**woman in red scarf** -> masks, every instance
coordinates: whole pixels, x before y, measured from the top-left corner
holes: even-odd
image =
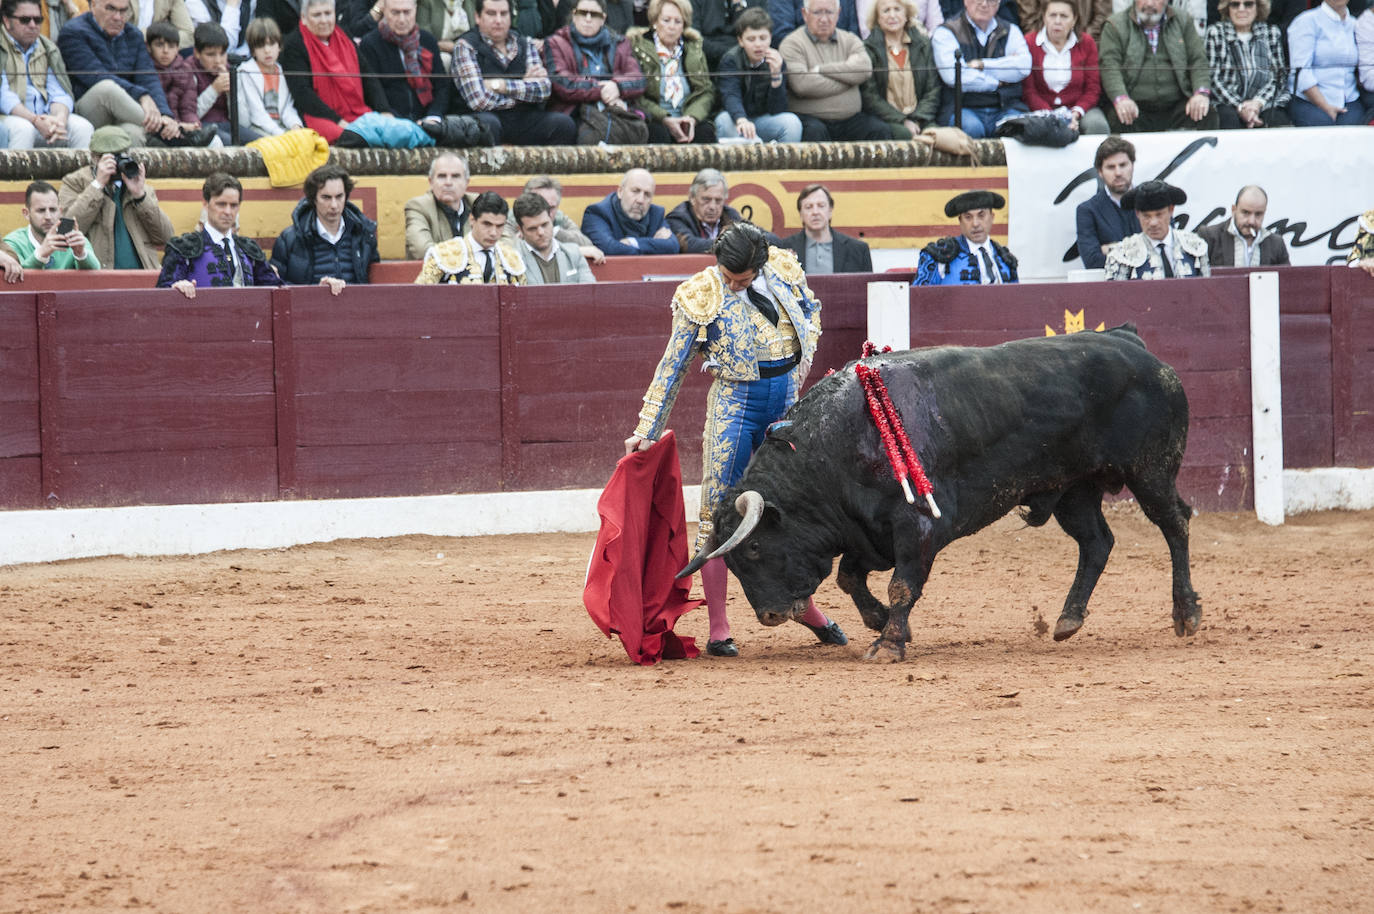
[[[289,89],[306,126],[316,131],[332,144],[338,141],[350,122],[386,103],[384,98],[365,98],[365,87],[360,75],[358,54],[353,41],[336,21],[334,0],[305,0],[298,30],[290,33],[284,41],[280,58]]]

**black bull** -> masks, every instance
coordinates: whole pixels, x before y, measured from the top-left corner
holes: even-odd
[[[1082,627],[1088,602],[1115,541],[1101,510],[1102,495],[1127,486],[1169,545],[1173,577],[1173,621],[1177,635],[1196,633],[1202,612],[1190,581],[1188,546],[1189,509],[1174,485],[1186,446],[1189,408],[1175,371],[1149,353],[1131,325],[1108,330],[1023,340],[987,348],[945,347],[889,353],[864,360],[879,369],[932,485],[942,517],[934,518],[922,501],[909,505],[896,481],[852,366],[823,379],[797,403],[754,455],[737,487],[714,511],[716,537],[725,545],[704,548],[683,573],[696,570],[710,551],[724,555],[761,622],[771,626],[797,617],[840,555],[837,583],[854,601],[867,627],[881,633],[866,655],[902,660],[910,634],[908,618],[940,550],[955,539],[972,534],[1019,506],[1028,525],[1041,526],[1052,516],[1079,545],[1078,569],[1053,636],[1065,640]],[[886,606],[867,589],[868,572],[893,569]]]

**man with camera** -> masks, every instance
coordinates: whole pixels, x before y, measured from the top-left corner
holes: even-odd
[[[62,217],[57,190],[45,181],[34,181],[27,187],[22,212],[28,223],[5,236],[4,241],[15,251],[22,266],[31,269],[100,269],[100,262],[72,218]]]
[[[67,174],[63,179],[59,197],[62,211],[85,229],[89,242],[101,264],[114,269],[158,269],[161,258],[161,249],[173,235],[173,224],[158,205],[156,194],[146,183],[146,170],[141,162],[128,155],[131,142],[127,133],[117,125],[96,129],[91,140],[93,165]]]

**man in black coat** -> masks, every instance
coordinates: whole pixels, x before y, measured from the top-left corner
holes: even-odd
[[[280,234],[272,248],[271,265],[285,282],[292,285],[318,284],[327,287],[337,296],[348,283],[367,283],[370,265],[379,260],[376,222],[368,218],[348,198],[354,188],[354,182],[343,167],[334,163],[327,163],[311,172],[304,181],[304,197],[293,210],[291,224]]]
[[[1141,231],[1139,219],[1134,210],[1123,208],[1120,199],[1132,188],[1135,149],[1132,143],[1118,136],[1110,136],[1098,146],[1094,162],[1100,181],[1099,190],[1093,197],[1079,205],[1076,211],[1077,249],[1085,269],[1102,269],[1105,265],[1107,249],[1113,244]]]
[[[804,230],[781,240],[781,246],[794,251],[807,274],[854,273],[873,272],[871,252],[867,243],[834,230],[830,226],[834,203],[832,195],[823,184],[811,184],[802,190],[796,203],[802,220]]]
[[[376,83],[387,101],[385,112],[417,122],[426,119],[436,122],[448,113],[453,89],[452,79],[444,69],[438,42],[432,34],[419,28],[416,22],[416,0],[382,0],[382,17],[375,30],[368,32],[359,43],[358,53],[364,84]],[[365,88],[365,97],[375,97],[377,90]]]
[[[711,253],[716,237],[730,225],[742,221],[741,213],[726,204],[728,196],[728,185],[725,177],[718,169],[706,168],[697,174],[689,188],[688,199],[675,207],[666,217],[667,225],[676,237],[684,253]]]

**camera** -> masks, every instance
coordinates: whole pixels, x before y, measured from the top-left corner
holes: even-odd
[[[125,180],[138,177],[140,172],[140,167],[138,161],[132,157],[124,153],[120,153],[116,155],[116,171],[119,176]]]

